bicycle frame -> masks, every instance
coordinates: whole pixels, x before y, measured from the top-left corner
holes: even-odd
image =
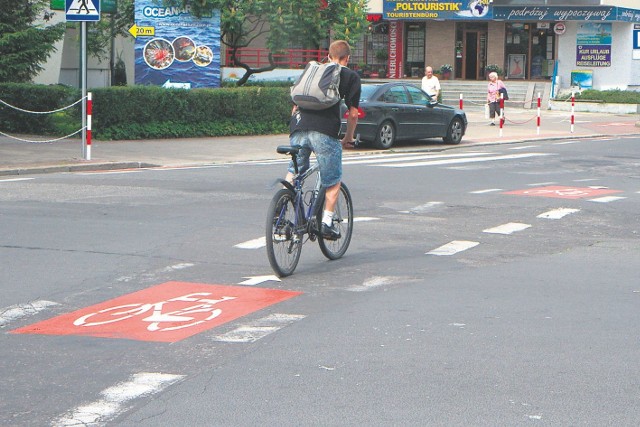
[[[309,225],[313,223],[311,220],[317,213],[319,207],[317,201],[322,198],[318,197],[323,189],[321,185],[321,179],[319,167],[317,163],[314,164],[302,174],[298,174],[299,169],[297,164],[296,155],[292,156],[296,173],[293,184],[283,179],[278,180],[294,193],[295,218],[294,227],[294,235],[301,236],[307,233],[313,236],[313,231],[318,231],[309,229]],[[313,188],[305,192],[303,187],[306,179],[317,172],[316,182]],[[308,203],[308,208],[305,209],[305,195],[311,193],[311,197]],[[281,215],[285,212],[281,211]]]

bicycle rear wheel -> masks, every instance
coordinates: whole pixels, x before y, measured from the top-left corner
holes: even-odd
[[[353,226],[353,209],[351,195],[346,185],[342,183],[340,189],[334,213],[333,223],[340,231],[341,237],[336,240],[332,240],[324,239],[319,232],[318,241],[321,251],[328,259],[333,260],[341,258],[347,250],[352,236]],[[321,225],[322,217],[322,209],[319,209],[317,216],[317,222]],[[318,203],[324,203],[323,199]]]
[[[268,258],[271,266],[275,273],[281,277],[289,276],[294,272],[300,257],[302,246],[302,241],[301,236],[296,236],[294,232],[295,217],[296,213],[294,199],[294,193],[287,189],[281,189],[274,196],[269,207],[266,223],[266,245]]]

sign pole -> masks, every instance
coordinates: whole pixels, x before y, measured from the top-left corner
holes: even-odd
[[[87,51],[86,47],[87,41],[87,21],[80,21],[81,29],[81,64],[80,64],[82,99],[82,154],[84,160],[90,160],[90,154],[87,149]]]

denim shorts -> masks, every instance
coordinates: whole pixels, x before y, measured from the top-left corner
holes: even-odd
[[[296,131],[290,137],[290,144],[293,146],[301,147],[297,159],[300,174],[308,169],[310,165],[309,158],[312,150],[315,153],[319,166],[321,177],[321,183],[324,188],[332,187],[340,182],[342,177],[342,146],[339,140],[319,132],[318,131]],[[288,170],[294,174],[293,162],[290,162]]]

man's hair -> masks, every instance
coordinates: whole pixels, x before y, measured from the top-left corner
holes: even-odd
[[[351,49],[347,41],[343,40],[337,40],[332,42],[329,48],[329,55],[332,59],[337,60],[341,60],[351,55]]]

